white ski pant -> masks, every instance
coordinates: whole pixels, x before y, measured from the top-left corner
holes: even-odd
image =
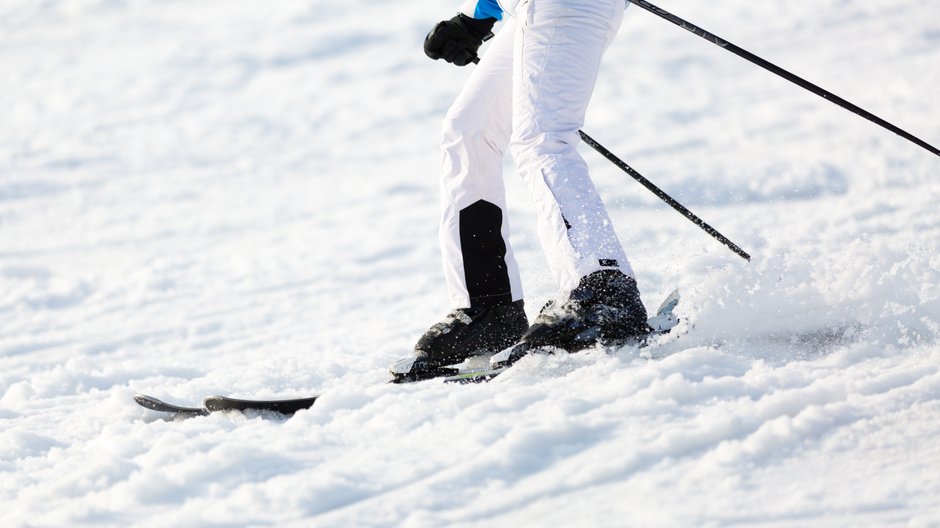
[[[510,245],[502,167],[504,152],[510,147],[518,172],[526,183],[537,205],[539,238],[554,277],[563,296],[575,288],[582,277],[597,270],[616,268],[633,277],[633,272],[583,160],[576,149],[603,53],[619,28],[625,6],[624,0],[522,0],[499,32],[447,114],[443,129],[442,214],[440,236],[447,283],[454,308],[498,304],[523,298],[518,268]]]

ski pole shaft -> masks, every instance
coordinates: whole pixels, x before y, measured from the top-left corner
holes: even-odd
[[[738,46],[683,19],[645,0],[630,0],[630,2],[674,24],[775,74],[807,90],[904,138],[934,154],[940,156],[940,149],[931,145],[910,133],[858,106]]]
[[[630,166],[584,132],[579,130],[582,140],[654,194],[707,233],[746,260],[750,261],[750,255],[723,235],[643,176]]]
[[[750,255],[677,201],[603,146],[580,129],[579,132],[581,139],[610,161],[677,211],[734,252],[746,260],[750,262]],[[473,57],[472,63],[479,63],[479,57]]]

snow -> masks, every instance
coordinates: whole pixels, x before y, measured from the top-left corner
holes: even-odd
[[[0,9],[0,376],[0,525],[603,526],[940,526],[940,162],[937,157],[633,6],[608,54],[584,129],[755,257],[748,264],[693,226],[586,147],[582,148],[632,261],[648,306],[679,288],[681,327],[649,349],[528,358],[493,383],[465,386],[385,384],[387,366],[408,353],[419,334],[449,310],[436,244],[438,137],[442,116],[469,71],[425,59],[419,47],[427,28],[456,9],[438,1],[253,2],[248,0],[6,0]],[[902,126],[933,144],[940,142],[938,4],[927,0],[783,2],[660,0],[661,6]],[[188,405],[211,393],[253,398],[324,394],[315,406],[288,419],[248,413],[170,421],[132,403],[136,391]],[[531,317],[554,292],[537,240],[531,203],[507,161],[510,215]]]

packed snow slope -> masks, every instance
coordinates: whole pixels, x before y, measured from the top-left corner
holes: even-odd
[[[682,294],[680,330],[648,348],[530,358],[490,384],[455,386],[432,382],[404,386],[386,385],[386,366],[409,353],[416,337],[448,311],[436,241],[439,122],[470,70],[428,60],[421,51],[423,36],[436,21],[454,15],[458,1],[4,0],[0,10],[0,526],[234,526],[940,526],[940,159],[634,6],[605,60],[585,130],[755,256],[745,263],[582,145],[650,306],[678,287]],[[932,0],[782,2],[659,0],[670,10],[936,143],[940,143],[940,3]],[[315,406],[290,418],[229,413],[175,422],[132,403],[135,391],[186,404],[216,393],[244,398],[324,394]],[[507,159],[510,214],[531,317],[555,292],[537,242],[532,205]]]

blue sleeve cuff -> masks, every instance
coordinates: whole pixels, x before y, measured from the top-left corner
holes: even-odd
[[[479,0],[473,14],[473,18],[477,19],[494,18],[498,20],[502,20],[502,10],[496,0]]]

